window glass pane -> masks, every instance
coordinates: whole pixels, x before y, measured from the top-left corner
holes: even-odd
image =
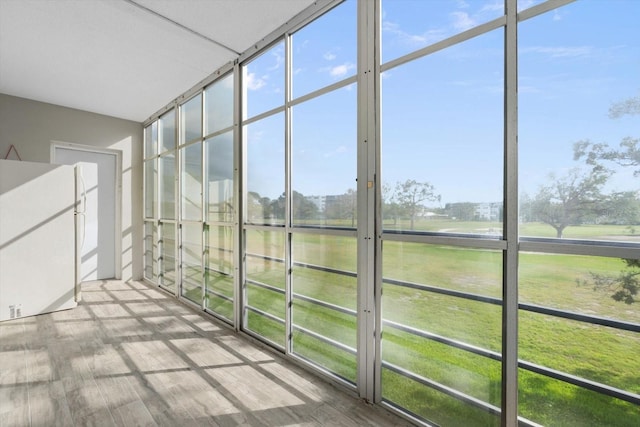
[[[502,284],[502,251],[497,251],[413,243],[385,241],[383,250],[382,349],[382,398],[405,407],[420,416],[439,425],[500,425],[500,419],[425,386],[416,380],[423,378],[453,389],[491,405],[501,406],[501,363],[494,358],[502,352],[502,308],[500,299]],[[466,346],[472,346],[480,352],[470,351]]]
[[[160,227],[161,234],[160,239],[161,260],[160,265],[160,285],[172,291],[176,291],[176,253],[175,224],[171,223],[162,223]]]
[[[180,107],[181,127],[181,144],[189,142],[202,137],[202,95],[197,95],[188,101]]]
[[[201,223],[182,223],[181,228],[182,237],[181,246],[182,278],[182,284],[181,291],[183,296],[192,301],[198,304],[202,304],[202,282],[203,278],[202,259],[202,244],[203,232]]]
[[[517,8],[518,12],[531,8],[531,7],[536,6],[549,0],[517,0]]]
[[[168,150],[175,150],[176,146],[175,116],[175,111],[171,110],[159,118],[158,123],[159,131],[159,135],[160,153],[164,152]]]
[[[295,225],[322,225],[355,227],[356,213],[356,175],[357,127],[356,90],[348,88],[335,91],[295,106],[293,110],[292,176],[293,196],[293,220]],[[332,126],[318,126],[318,123],[330,123]]]
[[[293,352],[354,383],[356,382],[357,314],[357,279],[356,275],[357,251],[356,238],[347,237],[325,236],[314,234],[295,234],[293,240],[293,268],[292,272],[293,294]]]
[[[640,343],[637,328],[640,323],[640,302],[637,294],[633,296],[633,281],[640,273],[640,265],[636,259],[631,265],[618,258],[539,253],[521,253],[519,263],[519,293],[520,301],[518,343],[519,359],[531,363],[635,394],[640,393],[638,378]],[[538,424],[549,425],[568,418],[570,425],[589,425],[595,423],[604,426],[631,426],[640,424],[640,413],[637,406],[574,386],[522,368],[519,377],[519,413]],[[636,326],[636,331],[623,329],[622,325],[601,325],[602,318]]]
[[[153,123],[145,128],[145,158],[149,158],[154,156],[157,154],[158,134],[158,122],[154,121]]]
[[[504,15],[504,1],[467,0],[463,1],[439,0],[382,0],[382,54],[384,63],[460,33]]]
[[[157,237],[157,225],[153,222],[145,222],[144,249],[144,277],[153,282],[157,282],[158,268],[157,263],[158,253],[158,249],[156,245]]]
[[[385,72],[382,83],[382,168],[383,226],[386,230],[425,231],[487,235],[501,235],[502,227],[504,118],[503,71],[503,30],[497,30]]]
[[[221,226],[208,226],[206,260],[206,272],[205,276],[206,284],[206,308],[211,311],[229,320],[233,319],[234,282],[233,241],[233,227]]]
[[[609,240],[640,243],[638,228],[640,221],[640,129],[638,125],[640,116],[640,88],[638,81],[637,65],[640,60],[640,32],[637,19],[640,14],[640,2],[615,2],[581,1],[522,22],[519,27],[519,155],[521,235],[570,239]]]
[[[235,209],[234,192],[234,165],[233,132],[228,132],[209,139],[205,141],[205,145],[207,164],[207,182],[206,186],[208,205],[208,220],[228,222],[233,221]]]
[[[298,97],[356,74],[357,62],[356,44],[357,36],[356,10],[357,0],[348,0],[293,34],[293,98]]]
[[[216,81],[205,89],[205,135],[225,129],[233,125],[234,99],[233,93],[234,85],[234,79],[233,74],[230,74]]]
[[[246,303],[244,307],[245,319],[245,327],[249,330],[280,346],[284,346],[285,338],[285,279],[284,256],[284,233],[258,230],[246,230],[246,246],[245,257],[246,277],[245,281],[246,297]]]
[[[160,189],[159,187],[160,216],[164,219],[175,219],[176,188],[175,183],[175,152],[170,153],[162,156],[159,159]]]
[[[248,223],[279,224],[284,224],[284,163],[285,159],[284,146],[284,114],[277,114],[251,124],[245,127],[247,181],[246,185],[247,197],[247,219]]]
[[[243,77],[242,84],[244,96],[244,111],[243,118],[250,118],[256,115],[284,105],[285,96],[284,85],[284,43],[282,42],[276,45],[247,64],[243,68]]]
[[[202,161],[201,142],[189,145],[181,150],[182,174],[182,182],[181,180],[182,190],[181,194],[182,200],[182,219],[193,220],[202,220]]]
[[[154,159],[145,161],[144,165],[145,175],[145,218],[156,218],[156,202],[155,189],[157,184],[158,172],[156,167],[157,163],[156,159]]]

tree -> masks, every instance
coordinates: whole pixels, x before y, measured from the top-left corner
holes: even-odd
[[[600,289],[613,290],[612,298],[616,301],[631,304],[637,301],[637,296],[640,289],[640,260],[636,259],[621,259],[626,265],[626,269],[622,270],[617,276],[613,276],[605,274],[590,273],[593,282],[594,290]]]
[[[576,160],[584,158],[587,164],[592,165],[598,165],[602,161],[612,161],[624,167],[635,167],[634,176],[640,176],[640,139],[628,136],[622,139],[618,148],[611,148],[607,143],[593,143],[588,140],[580,141],[574,145],[574,157]],[[636,96],[614,104],[609,108],[609,117],[613,119],[617,119],[627,115],[640,115],[640,96]]]
[[[565,176],[558,178],[551,174],[552,183],[547,186],[542,186],[532,201],[531,206],[533,217],[553,227],[556,231],[556,238],[562,238],[564,229],[571,225],[578,225],[596,217],[605,209],[604,197],[601,191],[612,172],[599,165],[595,165],[587,174],[578,168],[571,169]]]
[[[611,161],[621,166],[635,168],[633,176],[640,177],[640,139],[631,137],[624,137],[616,150],[605,143],[595,144],[587,140],[574,144],[574,159],[584,158],[587,164],[595,167],[601,166],[603,161]],[[637,301],[637,296],[640,289],[640,259],[621,259],[627,267],[615,276],[604,274],[590,273],[594,285],[594,289],[603,288],[615,290],[611,297],[615,300],[631,304]],[[625,192],[612,195],[611,208],[617,221],[623,221],[628,224],[634,224],[638,222],[639,203],[636,192]],[[626,115],[640,115],[640,96],[636,96],[614,104],[609,108],[609,118],[617,119]]]
[[[346,193],[329,198],[326,200],[325,213],[327,219],[342,220],[350,220],[351,224],[351,227],[355,227],[355,223],[357,214],[357,192],[353,189],[348,189]]]
[[[426,182],[418,182],[415,180],[409,179],[402,183],[400,182],[397,183],[393,197],[406,215],[410,218],[410,229],[414,230],[415,219],[423,207],[423,202],[430,201],[440,201],[440,195],[436,194],[434,186]]]

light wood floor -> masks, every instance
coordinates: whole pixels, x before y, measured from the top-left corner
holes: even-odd
[[[0,323],[0,426],[186,426],[397,426],[409,424],[379,407],[367,404],[277,356],[254,345],[205,315],[185,306],[163,292],[139,282],[101,281],[83,285],[83,302],[75,309],[3,322]]]

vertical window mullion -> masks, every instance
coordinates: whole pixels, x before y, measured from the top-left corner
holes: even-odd
[[[503,320],[502,343],[502,426],[517,425],[518,409],[517,405],[518,399],[518,272],[518,191],[517,112],[517,88],[518,84],[517,65],[517,0],[506,0],[505,7],[506,18],[505,35],[505,115],[504,204],[504,226],[503,235],[508,247],[503,253],[503,301],[502,316]]]
[[[379,105],[376,95],[379,81],[376,50],[380,44],[375,41],[379,34],[379,18],[380,2],[358,1],[358,39],[357,43],[358,55],[358,130],[357,165],[358,177],[357,188],[358,260],[357,264],[358,282],[357,324],[358,330],[358,361],[357,384],[360,397],[370,401],[380,401],[379,380],[380,367],[379,356],[379,336],[375,336],[376,324],[380,324],[380,313],[375,308],[380,302],[376,295],[376,282],[375,248],[381,243],[375,238],[376,204],[376,194],[380,192],[376,180],[376,159],[379,143],[378,133]]]
[[[291,175],[292,169],[291,158],[292,134],[292,108],[290,103],[292,95],[292,56],[291,52],[292,42],[292,38],[290,34],[286,34],[284,39],[285,43],[285,71],[284,75],[285,81],[285,130],[284,134],[285,152],[285,274],[285,302],[286,306],[285,315],[285,329],[286,333],[285,344],[285,350],[288,355],[292,350],[292,260],[292,237],[291,233],[292,213],[292,206]]]

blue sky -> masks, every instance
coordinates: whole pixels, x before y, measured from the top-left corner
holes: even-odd
[[[547,181],[549,172],[561,174],[577,164],[572,159],[572,143],[585,139],[617,145],[624,136],[640,136],[639,117],[608,118],[608,108],[614,103],[640,94],[640,36],[637,28],[640,0],[581,0],[519,24],[519,138],[521,190],[532,193]],[[486,202],[502,200],[503,88],[503,29],[497,30],[387,71],[382,75],[382,179],[388,186],[407,179],[430,182],[442,197],[441,206],[448,202]],[[307,195],[340,194],[355,186],[356,162],[356,89],[351,85],[293,108],[293,188]],[[382,27],[382,53],[383,63],[502,15],[502,1],[456,1],[388,0],[383,2]],[[356,40],[355,1],[350,0],[293,36],[293,95],[297,97],[356,74]],[[248,134],[249,189],[273,198],[284,191],[283,161],[284,157],[282,117],[251,124]],[[248,65],[246,71],[249,117],[284,103],[284,44],[279,44]],[[610,184],[617,189],[638,189],[630,170],[621,170]],[[520,11],[541,1],[519,1]]]

